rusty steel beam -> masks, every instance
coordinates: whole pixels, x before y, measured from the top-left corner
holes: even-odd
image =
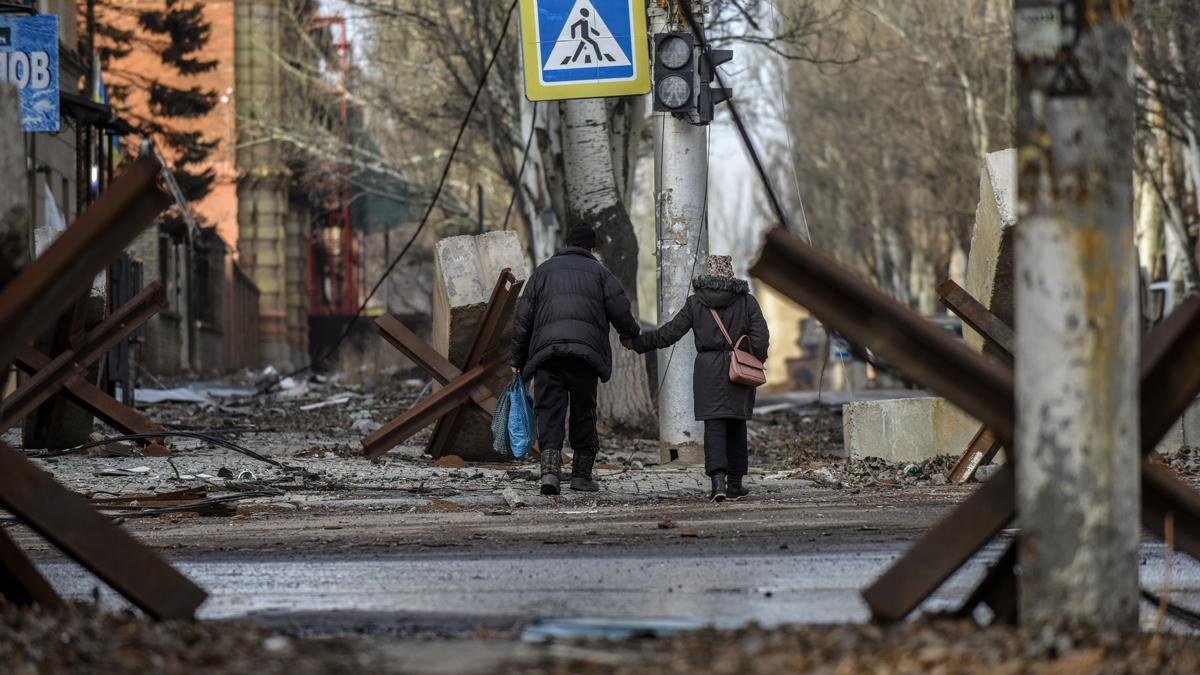
[[[927,530],[897,562],[862,593],[877,621],[901,621],[1015,517],[1014,471],[1010,463],[954,510]],[[1181,303],[1166,320],[1153,328],[1143,340],[1141,362],[1141,452],[1148,456],[1200,392],[1200,372],[1177,364],[1200,360],[1200,298],[1193,296]],[[1142,464],[1143,523],[1161,536],[1162,518],[1168,510],[1176,513],[1179,548],[1200,559],[1200,546],[1193,546],[1188,537],[1200,535],[1200,503],[1188,497],[1193,491],[1168,471],[1144,460]],[[1178,535],[1186,529],[1193,534]]]
[[[1005,464],[997,474],[921,535],[912,546],[862,593],[876,621],[901,621],[906,617],[1011,522],[1015,515],[1015,473],[1011,464]]]
[[[61,598],[37,568],[4,530],[0,528],[0,596],[13,605],[40,605],[44,607],[53,607],[61,604]]]
[[[56,321],[66,308],[89,288],[94,278],[144,229],[170,204],[169,200],[156,184],[162,165],[151,155],[144,155],[133,162],[84,213],[80,215],[44,253],[22,269],[0,292],[0,369],[6,369],[20,349]]]
[[[384,315],[377,318],[374,322],[383,339],[405,355],[441,385],[445,385],[462,375],[462,371],[449,362],[445,357],[430,347],[415,334],[394,317],[390,315]],[[495,408],[494,399],[490,390],[481,385],[472,389],[470,396],[472,409],[490,421],[491,413]]]
[[[504,325],[511,322],[516,303],[523,282],[517,281],[509,268],[505,268],[500,273],[482,317],[478,325],[469,352],[463,365],[464,369],[479,362],[484,353],[498,346],[494,344],[498,336],[502,334]],[[454,410],[437,421],[427,446],[427,451],[434,459],[445,455],[455,431],[458,427],[458,410]],[[491,412],[496,408],[495,398],[489,400],[487,420],[491,421]]]
[[[125,339],[167,303],[159,282],[153,282],[86,334],[78,348],[70,347],[49,362],[11,395],[0,402],[0,432],[6,430],[34,411],[70,381],[86,382],[88,367]]]
[[[63,386],[66,396],[79,406],[90,412],[115,429],[125,434],[145,434],[164,431],[164,427],[154,422],[140,413],[117,400],[81,376],[77,375],[67,380]],[[17,355],[15,365],[31,376],[51,364],[51,358],[31,347],[27,347]]]
[[[82,496],[64,488],[20,453],[0,442],[0,505],[13,514],[152,617],[159,619],[190,619],[207,594],[128,533],[92,508]]]
[[[1017,553],[1017,542],[1014,538],[1006,547],[1004,552],[999,559],[989,567],[985,577],[964,602],[956,614],[962,618],[971,618],[976,608],[981,604],[985,604],[992,610],[995,622],[1017,625],[1018,621],[1018,608],[1016,578],[1012,572],[1018,562]]]
[[[492,376],[492,371],[504,364],[509,350],[493,354],[448,385],[436,391],[362,441],[365,456],[371,460],[385,453],[417,432],[458,407],[468,400],[470,390]]]
[[[977,354],[939,327],[902,305],[781,227],[769,232],[760,257],[750,273],[809,310],[825,324],[861,346],[869,349],[915,381],[942,395],[993,430],[1004,445],[1011,447],[1014,429],[1012,372]]]
[[[962,320],[968,326],[1011,358],[1015,351],[1015,334],[1005,322],[995,315],[953,280],[947,280],[938,289],[939,298],[943,305]]]
[[[950,472],[949,481],[958,484],[964,483],[970,480],[980,466],[990,464],[1002,446],[991,431],[986,426],[980,426],[975,435],[958,459]]]
[[[996,347],[1011,365],[1015,346],[1015,335],[1007,324],[992,313],[953,280],[947,280],[938,289],[940,301],[967,325]],[[986,426],[981,426],[967,447],[959,457],[951,471],[949,481],[955,483],[962,483],[970,480],[979,466],[988,465],[1003,446]]]
[[[1194,295],[1187,298],[1175,308],[1169,316],[1153,328],[1144,342],[1142,352],[1141,406],[1140,410],[1143,454],[1148,454],[1169,431],[1173,424],[1181,417],[1200,391],[1200,369],[1193,365],[1200,362],[1200,298]],[[1155,442],[1147,446],[1146,437],[1152,438]]]
[[[1143,458],[1141,467],[1142,477],[1142,525],[1162,539],[1166,540],[1165,522],[1168,512],[1174,517],[1174,547],[1200,561],[1200,495],[1171,470],[1147,458]]]

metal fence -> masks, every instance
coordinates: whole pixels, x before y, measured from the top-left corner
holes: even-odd
[[[226,256],[225,261],[224,344],[224,366],[226,370],[237,370],[247,368],[256,368],[260,365],[259,312],[259,291],[253,280],[232,256]]]

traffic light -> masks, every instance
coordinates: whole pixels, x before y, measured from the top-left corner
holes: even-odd
[[[653,111],[660,112],[685,113],[694,110],[696,105],[696,74],[693,35],[689,32],[668,32],[654,35],[655,53],[654,72],[654,96]]]
[[[733,91],[729,88],[711,87],[712,82],[716,79],[713,71],[718,66],[732,60],[734,51],[726,49],[710,49],[707,59],[701,56],[699,65],[700,83],[698,106],[698,111],[701,124],[709,124],[713,119],[715,105],[729,99]],[[712,69],[708,67],[711,61]]]

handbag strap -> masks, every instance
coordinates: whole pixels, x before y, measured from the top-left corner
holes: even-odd
[[[709,309],[720,330],[724,337],[731,347],[734,347],[734,342],[720,318],[715,308],[710,307]]]
[[[735,344],[715,309],[711,307],[709,309],[723,336],[735,352],[740,345],[742,340],[746,340],[750,345],[751,352],[753,349],[753,344],[751,338],[747,335],[742,335]]]

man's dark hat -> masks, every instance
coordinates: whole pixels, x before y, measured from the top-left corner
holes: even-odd
[[[570,229],[567,235],[566,244],[568,246],[590,249],[594,249],[597,241],[596,231],[592,225],[587,223],[576,223]]]

